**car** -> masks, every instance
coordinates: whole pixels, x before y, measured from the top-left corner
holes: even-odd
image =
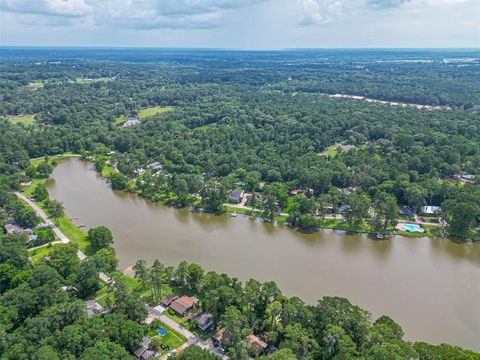
[[[170,357],[176,354],[176,350],[173,350],[169,352],[167,356],[168,357]]]

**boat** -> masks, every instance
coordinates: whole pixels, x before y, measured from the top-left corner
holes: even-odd
[[[233,217],[237,217],[238,213],[237,215],[237,212],[234,212],[230,213],[230,216]]]

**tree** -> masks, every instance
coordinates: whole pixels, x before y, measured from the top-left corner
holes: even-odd
[[[51,218],[53,218],[56,225],[58,226],[60,217],[64,216],[64,208],[63,204],[59,201],[55,200],[52,200],[48,202],[47,209]]]
[[[92,258],[89,258],[84,261],[80,263],[75,274],[75,283],[79,293],[80,297],[84,298],[97,291],[100,287],[99,277],[99,273],[96,261]]]
[[[140,280],[141,282],[142,287],[145,287],[147,281],[147,277],[148,273],[146,267],[146,261],[144,260],[137,260],[135,264],[134,264],[132,268],[134,272],[134,276],[135,278]]]
[[[164,277],[164,273],[165,265],[161,263],[157,258],[153,264],[149,272],[148,281],[151,287],[152,302],[156,304],[160,302],[161,296],[162,287],[165,281]]]
[[[479,222],[480,212],[480,207],[471,197],[465,194],[463,194],[455,199],[448,199],[441,204],[441,209],[442,216],[448,224],[450,231],[454,234],[462,235],[467,234],[469,230]]]
[[[286,326],[284,334],[284,340],[280,344],[280,349],[286,348],[291,349],[294,353],[299,359],[316,359],[319,349],[319,345],[308,330],[302,327],[300,323],[294,323],[296,324]]]
[[[385,233],[388,226],[395,226],[397,222],[399,215],[399,210],[396,198],[392,195],[384,192],[380,192],[375,195],[373,202],[373,206],[375,213],[373,221],[373,228],[377,231],[381,231]]]
[[[203,349],[196,345],[191,345],[181,352],[173,356],[171,360],[219,360],[222,358],[212,353],[207,350],[208,349]],[[153,337],[152,340],[153,342]]]
[[[371,202],[370,198],[367,193],[363,193],[353,192],[347,199],[348,209],[346,215],[346,219],[349,224],[355,226],[355,227],[359,226],[362,222],[364,218],[368,217],[368,211],[370,207]]]
[[[36,214],[36,212],[32,209],[28,207],[22,205],[18,205],[20,206],[17,206],[13,214],[16,223],[20,226],[24,228],[32,228],[39,224],[41,220],[40,219]]]
[[[405,194],[406,199],[408,204],[414,209],[417,211],[419,211],[421,207],[425,205],[426,203],[427,190],[417,185],[416,186],[412,186],[407,188]]]
[[[97,158],[94,163],[95,170],[100,173],[101,173],[103,169],[106,165],[105,159]]]
[[[53,171],[53,167],[50,163],[46,162],[41,162],[37,167],[37,172],[40,177],[44,178],[48,178]]]
[[[35,201],[40,202],[44,200],[48,197],[48,192],[46,188],[41,184],[37,184],[35,187],[33,192],[32,193],[32,197],[33,197]]]
[[[71,275],[76,273],[79,265],[80,261],[77,255],[78,245],[74,243],[69,243],[67,244],[61,244],[54,247],[50,255],[49,265],[56,269],[64,278],[68,278]]]
[[[105,226],[100,226],[98,227],[89,229],[88,234],[88,239],[93,247],[94,249],[109,248],[113,243],[113,236],[111,231]]]
[[[118,264],[118,260],[115,255],[114,250],[109,248],[102,248],[97,251],[91,258],[96,262],[96,266],[102,271],[108,272],[112,272],[116,270]]]
[[[113,359],[120,360],[133,360],[134,358],[127,352],[125,348],[118,344],[110,341],[97,341],[93,346],[87,347],[81,356],[80,355],[80,360],[109,360]]]
[[[111,174],[108,178],[111,184],[113,190],[122,190],[126,188],[128,184],[128,180],[125,175],[124,175],[120,173],[116,172]]]

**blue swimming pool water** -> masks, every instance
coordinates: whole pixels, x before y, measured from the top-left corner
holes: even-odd
[[[422,232],[423,230],[420,226],[411,224],[403,224],[402,227],[406,230],[414,232],[414,231],[418,232]]]

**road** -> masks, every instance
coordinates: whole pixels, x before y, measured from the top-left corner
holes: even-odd
[[[63,244],[67,244],[71,241],[68,237],[64,235],[48,217],[46,213],[37,205],[26,196],[18,192],[13,192],[16,196],[28,204],[37,214],[43,220],[45,224],[51,227],[55,234],[60,240],[51,244],[56,244],[60,243]],[[99,272],[99,278],[103,281],[107,283],[111,282],[113,280],[109,276],[102,272]],[[78,258],[82,261],[88,257],[80,250],[78,250],[77,253]]]

